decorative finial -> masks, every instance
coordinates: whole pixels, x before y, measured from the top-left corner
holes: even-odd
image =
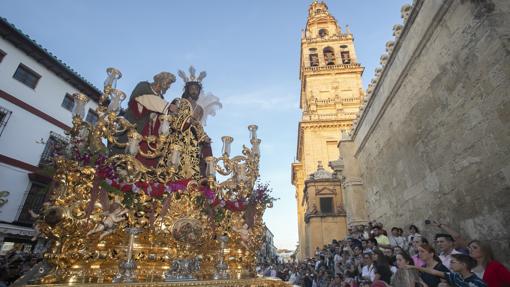
[[[388,41],[386,44],[386,51],[388,54],[392,53],[393,49],[395,45],[395,42],[393,41]]]
[[[402,18],[404,23],[406,23],[413,8],[413,6],[408,4],[406,4],[402,6],[401,11],[401,18]]]
[[[387,64],[389,57],[390,56],[386,53],[384,54],[380,57],[380,63],[383,67]]]
[[[402,29],[403,29],[403,26],[399,24],[397,24],[393,26],[393,36],[397,37],[396,38],[400,37]]]

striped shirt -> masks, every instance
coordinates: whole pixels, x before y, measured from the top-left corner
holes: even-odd
[[[469,276],[467,278],[463,278],[459,273],[451,272],[445,272],[445,275],[446,279],[450,285],[458,287],[487,287],[487,286],[482,279],[481,279],[473,273]]]

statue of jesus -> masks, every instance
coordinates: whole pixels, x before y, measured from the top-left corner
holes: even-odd
[[[198,77],[195,76],[195,69],[191,66],[189,78],[183,71],[179,71],[178,75],[184,80],[185,84],[184,91],[180,99],[175,99],[168,109],[177,117],[173,124],[173,128],[178,132],[187,133],[192,136],[194,144],[185,143],[185,147],[188,151],[189,158],[183,158],[182,167],[184,177],[204,176],[206,167],[205,158],[212,155],[211,145],[211,141],[203,129],[202,120],[206,115],[202,106],[198,103],[202,90],[202,85],[201,81],[205,78],[206,73],[202,71]],[[181,118],[181,114],[186,116]]]

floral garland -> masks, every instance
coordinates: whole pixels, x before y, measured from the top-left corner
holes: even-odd
[[[165,194],[177,193],[186,191],[190,184],[197,185],[199,190],[212,208],[224,208],[234,212],[244,211],[249,204],[259,204],[261,203],[270,205],[276,199],[268,195],[271,191],[268,184],[258,184],[252,195],[245,198],[239,198],[236,200],[226,200],[218,197],[216,193],[207,186],[200,185],[191,179],[186,179],[165,183],[140,181],[133,183],[126,183],[121,181],[112,167],[106,164],[107,157],[103,154],[99,154],[93,157],[88,153],[81,154],[78,149],[75,149],[75,159],[83,165],[87,165],[94,166],[96,171],[97,184],[105,183],[110,187],[123,193],[132,193],[137,194],[144,193],[154,198],[163,198]]]

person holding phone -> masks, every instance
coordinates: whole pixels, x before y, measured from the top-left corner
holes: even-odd
[[[458,287],[485,287],[487,286],[484,281],[470,270],[476,266],[476,261],[468,255],[462,254],[452,254],[450,265],[453,271],[440,271],[435,268],[425,267],[411,266],[407,266],[410,268],[414,268],[418,270],[423,273],[431,275],[436,277],[445,279],[451,286]]]
[[[418,227],[414,225],[410,225],[409,228],[409,234],[407,240],[410,244],[414,241],[415,237],[420,236],[421,236],[419,232],[419,231]]]

